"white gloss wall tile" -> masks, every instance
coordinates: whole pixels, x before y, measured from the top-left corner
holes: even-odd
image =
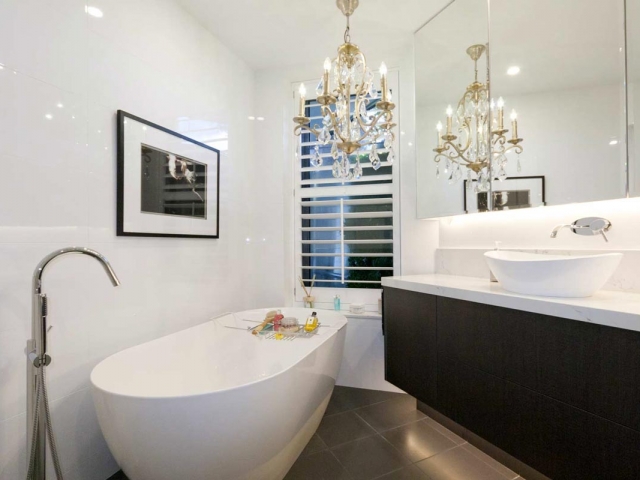
[[[27,421],[25,413],[0,422],[0,480],[13,480],[26,478],[27,472],[26,461],[27,463],[26,444],[27,441],[26,428]]]
[[[64,475],[65,480],[104,480],[106,474],[108,479],[120,469],[105,443],[104,448],[97,453],[86,458],[81,458],[78,463],[74,464],[71,469],[66,471]]]
[[[27,336],[24,332],[17,330],[0,332],[0,352],[2,352],[0,359],[0,384],[2,387],[0,390],[0,423],[23,412],[26,399],[26,391],[25,358],[24,354]]]
[[[440,220],[440,248],[494,248],[494,241],[501,241],[503,248],[599,250],[638,249],[640,234],[640,198],[615,200],[526,209],[516,211],[498,212],[457,216]],[[555,240],[550,237],[551,230],[558,224],[568,224],[582,217],[603,217],[609,219],[613,226],[608,234],[609,242],[605,242],[599,237],[590,237],[575,235],[566,230],[560,232]]]
[[[86,29],[84,9],[70,9],[62,11],[39,0],[7,0],[0,3],[0,62],[7,65],[20,73],[70,92],[82,92],[85,86]]]
[[[72,244],[86,242],[87,236],[86,220],[88,212],[86,201],[86,175],[64,166],[58,169],[41,164],[38,160],[24,159],[0,154],[0,161],[3,165],[3,175],[14,180],[5,182],[0,193],[0,201],[4,206],[1,216],[0,242],[8,243],[19,242],[62,242]],[[26,172],[38,171],[38,175],[30,175]]]
[[[14,480],[26,476],[26,343],[31,334],[31,276],[39,260],[57,248],[76,245],[97,249],[110,260],[123,285],[114,289],[99,264],[86,256],[71,256],[50,265],[45,274],[44,287],[50,302],[49,353],[53,359],[47,375],[66,479],[103,480],[118,470],[97,426],[89,389],[89,373],[100,360],[121,350],[204,322],[215,315],[260,304],[283,303],[282,197],[279,176],[262,160],[254,160],[253,133],[247,126],[247,116],[253,115],[254,78],[252,70],[171,0],[8,0],[0,2],[0,155],[4,181],[0,199],[0,349],[0,480]],[[116,112],[118,108],[221,149],[220,240],[116,237]],[[269,239],[255,248],[245,245],[247,236]],[[86,3],[102,10],[101,19],[86,14]],[[256,207],[270,193],[264,206]]]
[[[56,428],[55,432],[60,462],[64,473],[71,471],[82,464],[84,458],[90,458],[107,450],[106,443],[101,434],[90,389],[86,388],[69,396],[50,402],[52,421]],[[47,477],[55,478],[52,461],[48,457],[47,472]]]

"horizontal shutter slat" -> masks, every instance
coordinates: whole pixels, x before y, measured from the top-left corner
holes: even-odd
[[[344,257],[393,257],[393,253],[346,253]],[[339,254],[329,253],[302,253],[301,255],[304,257],[334,257],[339,258],[340,256]]]
[[[364,240],[344,240],[345,244],[361,245],[370,244],[393,244],[393,240],[379,239],[381,240],[376,239],[374,240],[368,239]],[[339,240],[302,240],[302,244],[339,244],[342,242]]]
[[[316,198],[331,197],[354,196],[366,196],[391,195],[393,191],[393,186],[390,184],[354,185],[338,185],[311,187],[299,190],[299,195],[303,198]]]
[[[345,270],[364,271],[392,271],[394,267],[345,267]],[[337,270],[341,267],[325,266],[302,266],[302,270]]]
[[[362,199],[344,200],[344,206],[357,205],[385,205],[392,204],[393,200],[390,198],[383,198],[377,199]],[[302,201],[301,204],[303,206],[340,206],[340,200],[319,200],[317,201]]]
[[[357,180],[351,180],[350,183],[359,183],[377,181],[393,181],[393,175],[378,175],[376,176],[364,176]],[[339,183],[342,181],[333,177],[329,179],[319,179],[301,180],[300,185],[311,185],[334,184]]]
[[[381,226],[366,226],[344,227],[343,228],[344,231],[393,231],[393,225],[383,225]],[[301,231],[306,232],[320,232],[339,231],[342,229],[339,227],[301,227]]]
[[[393,212],[389,211],[384,212],[366,212],[348,213],[344,213],[343,216],[345,219],[368,218],[393,218]],[[321,219],[337,219],[341,218],[340,213],[323,213],[321,214],[302,214],[300,218],[308,220]]]
[[[345,279],[345,283],[351,283],[374,284],[381,285],[381,281],[377,281],[357,280],[353,280]],[[334,283],[332,284],[339,283],[339,282],[335,280],[328,280],[316,279],[314,284],[329,283]],[[306,283],[310,282],[311,280],[304,279]]]

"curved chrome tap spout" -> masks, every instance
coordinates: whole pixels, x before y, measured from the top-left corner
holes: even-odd
[[[33,275],[33,293],[40,293],[43,273],[50,262],[60,256],[68,254],[82,254],[90,256],[94,258],[100,262],[111,281],[114,287],[119,286],[120,282],[112,267],[108,261],[103,255],[96,251],[88,248],[80,247],[67,247],[53,252],[42,259],[36,268]]]
[[[42,395],[36,396],[37,383],[40,375],[45,374],[42,370],[50,363],[51,359],[47,354],[47,318],[48,312],[47,297],[42,291],[42,279],[45,270],[52,260],[67,254],[83,254],[94,258],[101,264],[112,283],[114,287],[119,286],[120,282],[112,267],[105,257],[96,251],[82,247],[67,247],[55,251],[43,258],[37,266],[33,274],[32,289],[32,338],[28,343],[28,381],[27,385],[28,391],[27,397],[29,417],[28,426],[28,451],[32,452],[33,467],[29,466],[34,480],[41,480],[45,478],[46,450],[46,431],[44,399]],[[52,455],[56,452],[52,443]],[[36,401],[40,405],[36,411]],[[36,415],[37,410],[42,413]],[[54,464],[57,459],[55,454]],[[42,384],[45,378],[41,378]],[[32,442],[36,442],[32,447]]]
[[[563,225],[559,225],[554,228],[551,234],[551,238],[556,238],[559,231],[565,228],[569,228],[573,230],[574,229],[586,228],[588,227],[572,224],[567,224]]]
[[[556,226],[551,233],[551,238],[556,238],[558,233],[562,229],[567,228],[574,232],[573,233],[586,236],[601,235],[606,242],[609,242],[606,233],[613,227],[610,221],[606,219],[597,217],[588,217],[586,218],[578,219],[573,224],[561,225]]]

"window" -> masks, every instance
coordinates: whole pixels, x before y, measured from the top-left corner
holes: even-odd
[[[392,164],[387,163],[387,152],[381,140],[377,147],[382,161],[382,167],[375,171],[369,162],[368,151],[358,152],[364,175],[359,179],[347,182],[334,178],[332,172],[331,144],[325,145],[318,143],[315,135],[308,133],[296,138],[295,167],[295,210],[296,275],[301,277],[308,289],[315,275],[315,297],[321,289],[374,289],[370,292],[377,297],[382,277],[391,276],[398,267],[399,249],[398,227],[399,215],[394,200],[397,196],[397,160]],[[306,115],[311,118],[311,125],[322,125],[320,105],[314,100],[306,101]],[[321,167],[313,167],[309,161],[317,144],[324,162]],[[389,75],[389,86],[393,90],[397,83],[397,75]],[[297,287],[296,300],[300,301],[304,294]],[[328,302],[334,291],[324,290]],[[307,85],[307,91],[315,91],[315,85]],[[396,130],[395,152],[400,133]],[[393,114],[397,124],[398,112],[397,107]]]

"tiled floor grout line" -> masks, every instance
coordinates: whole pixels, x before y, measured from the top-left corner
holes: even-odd
[[[323,452],[330,454],[325,460],[335,459],[334,469],[341,469],[341,475],[350,480],[366,476],[367,480],[381,480],[388,476],[394,477],[417,474],[421,472],[425,479],[431,478],[429,473],[433,469],[447,468],[448,463],[458,458],[467,458],[466,462],[475,462],[476,468],[485,469],[489,475],[501,480],[523,480],[514,472],[505,467],[506,473],[500,468],[501,463],[489,456],[484,456],[482,451],[423,412],[422,418],[406,419],[410,411],[405,412],[405,402],[398,403],[395,397],[367,404],[360,404],[360,400],[368,400],[359,396],[345,396],[333,405],[338,411],[330,415],[326,415],[322,418],[335,418],[326,426],[334,430],[342,418],[361,425],[352,432],[363,436],[329,446],[320,433],[316,432],[320,441],[325,445],[313,454]],[[432,433],[424,435],[434,435],[449,441],[439,446],[444,449],[424,458],[414,459],[438,449],[417,451],[413,453],[396,440],[415,430],[422,431],[421,423]],[[356,452],[365,449],[370,445],[375,445],[390,455],[389,464],[383,463],[377,467],[360,472]],[[356,406],[340,411],[340,404],[350,403]],[[331,430],[326,431],[334,441],[341,437],[334,437]],[[392,412],[391,417],[387,417],[386,411]],[[417,465],[424,462],[424,469]],[[381,473],[387,468],[394,469]],[[337,418],[337,414],[345,416]],[[307,478],[298,476],[294,478]]]
[[[331,446],[327,446],[326,450],[332,450],[336,448],[341,447],[350,443],[368,438],[378,435],[379,435],[377,432],[373,432],[375,433],[365,435],[365,436],[357,438],[358,439],[351,440],[344,442]],[[320,438],[322,439],[321,435]],[[324,443],[324,438],[323,441]]]
[[[452,447],[446,449],[436,453],[435,454],[428,457],[426,457],[417,461],[411,463],[414,465],[423,461],[432,459],[442,454],[463,446],[465,444],[457,445],[457,444]]]
[[[476,455],[472,452],[470,452],[474,457],[478,459],[491,468],[499,474],[503,476],[506,480],[515,480],[519,475],[515,472],[513,472],[515,476],[513,477],[508,477],[498,470],[492,465],[486,461],[481,457]],[[482,453],[484,453],[479,449],[472,444],[468,442],[466,442],[463,444],[459,446],[468,445],[469,445],[473,448],[476,449]],[[491,457],[487,454],[483,454],[488,456],[494,460],[498,463],[501,463]],[[503,465],[506,468],[510,470],[509,468]]]
[[[408,465],[402,467],[374,478],[370,480],[378,480],[381,478],[394,472],[400,471],[408,466],[416,466],[416,468],[419,468],[424,475],[428,474],[418,467],[417,464],[425,460],[434,458],[438,455],[452,450],[463,446],[461,445],[456,445],[452,447],[437,453],[429,457],[424,458],[414,462],[412,462]],[[514,480],[513,478],[508,480]]]
[[[324,418],[349,412],[354,412],[359,409],[382,404],[390,401],[394,399],[388,399],[386,400],[382,400],[382,401],[369,404],[360,406],[346,410],[340,412],[334,413],[327,415],[324,416]]]
[[[410,460],[405,456],[381,434],[391,430],[422,421],[426,418],[429,418],[444,428],[447,428],[440,424],[434,419],[425,414],[425,417],[418,420],[399,425],[382,431],[376,431],[376,434],[381,437],[395,449],[401,456]],[[475,448],[473,445],[466,441],[461,444],[456,444],[449,448],[439,452],[429,457],[426,457],[415,462],[411,462],[412,466],[425,460],[432,459],[437,456],[460,447],[461,448],[466,445],[470,445]],[[505,478],[505,480],[516,480],[519,475],[515,474],[516,476],[511,478],[506,476],[482,458],[470,452],[468,452],[497,473]],[[364,407],[357,407],[359,408],[353,409],[355,414],[369,426],[375,430],[375,428],[366,421],[363,417],[358,414],[357,410]],[[374,435],[370,435],[362,438],[368,438]],[[446,437],[442,432],[437,432],[442,435]],[[377,403],[383,403],[390,400],[385,400],[387,401]],[[351,442],[345,442],[343,445]],[[388,472],[386,475],[393,472]],[[447,431],[451,431],[447,429]]]
[[[391,473],[406,467],[410,465],[414,465],[414,462],[413,462],[401,452],[382,435],[378,431],[373,435],[371,435],[337,445],[328,449],[329,451],[343,468],[349,475],[351,478],[351,474],[334,453],[332,449],[362,440],[366,438],[369,438],[377,436],[379,437],[398,453],[402,458],[406,459],[409,463],[400,468],[369,480],[375,480],[385,476]]]
[[[342,464],[339,459],[331,449],[330,447],[328,450],[331,455],[335,458],[338,463],[347,474],[349,478],[353,478],[351,474],[348,470],[345,465]],[[341,445],[344,445],[351,442],[347,442],[343,444]],[[364,437],[367,438],[369,437]]]
[[[407,467],[405,466],[402,467],[397,469],[396,469],[379,476],[372,479],[370,480],[378,480],[392,473],[397,472],[402,470]]]

